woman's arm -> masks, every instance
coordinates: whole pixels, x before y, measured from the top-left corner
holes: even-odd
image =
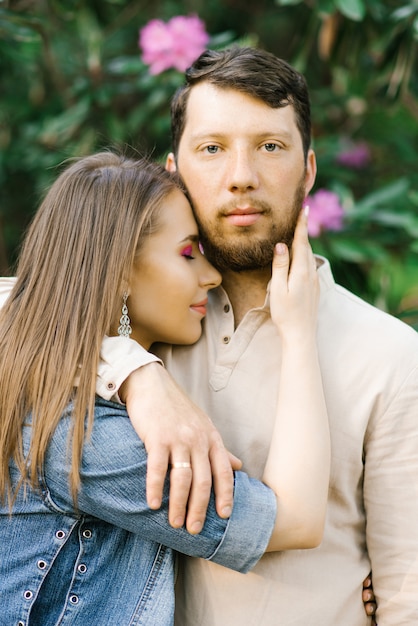
[[[124,384],[121,391],[133,427],[145,445],[148,454],[147,497],[148,504],[155,509],[160,507],[162,488],[172,460],[190,460],[192,470],[170,471],[169,521],[175,529],[186,523],[189,533],[198,533],[203,526],[212,485],[216,499],[216,509],[219,516],[225,518],[230,516],[233,504],[234,486],[233,469],[240,469],[242,463],[226,450],[219,432],[205,412],[195,405],[164,368],[158,364],[150,364],[132,373]]]
[[[270,450],[262,479],[275,493],[277,502],[277,516],[268,551],[316,547],[321,542],[324,527],[330,467],[330,443],[327,414],[323,392],[316,345],[316,319],[319,289],[314,257],[308,242],[306,216],[301,215],[294,237],[291,268],[288,249],[279,244],[274,258],[270,297],[272,318],[282,339],[282,366],[278,380],[279,392],[275,426]],[[133,425],[140,437],[145,441],[141,416],[148,398],[146,413],[157,414],[160,418],[166,414],[162,407],[170,406],[168,423],[173,426],[178,416],[188,416],[183,424],[187,433],[188,423],[194,433],[197,419],[188,420],[200,413],[201,421],[197,423],[197,430],[209,420],[172,381],[167,388],[160,384],[161,392],[150,394],[147,386],[141,395],[131,376],[126,386],[128,411]],[[203,524],[206,510],[197,505],[191,508],[189,503],[186,525],[189,532],[197,533]],[[205,445],[218,451],[224,450],[218,432],[214,429]],[[225,489],[221,493],[214,474],[214,484],[217,497],[217,509],[220,514],[219,501],[227,502],[232,493]],[[177,506],[171,500],[169,515],[171,524],[177,527],[182,525]],[[198,464],[193,460],[193,482],[196,474],[204,485],[205,472],[197,472]],[[191,473],[185,471],[183,477],[187,482],[185,492],[190,485]],[[167,384],[168,375],[159,365],[153,365],[154,369],[164,372]],[[197,493],[208,495],[208,486]],[[167,454],[163,460],[162,467],[167,468]],[[225,476],[231,465],[224,463]],[[183,451],[175,458],[187,458]],[[160,427],[151,431],[162,433]],[[159,440],[159,451],[164,448]],[[140,407],[137,418],[136,405]]]
[[[316,325],[319,288],[315,262],[307,237],[307,216],[301,213],[296,230],[292,250],[292,262],[289,270],[289,253],[287,247],[282,244],[277,245],[274,259],[270,298],[272,319],[276,323],[282,342],[282,361],[279,381],[277,413],[270,450],[262,480],[275,492],[277,499],[277,516],[274,530],[268,547],[269,551],[315,547],[321,542],[324,529],[330,468],[330,439],[328,421],[316,344]]]

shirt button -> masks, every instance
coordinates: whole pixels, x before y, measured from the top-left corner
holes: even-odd
[[[82,533],[83,537],[87,539],[90,539],[92,536],[92,531],[89,529],[85,529]]]
[[[230,337],[229,336],[225,336],[224,338],[223,336],[223,342],[224,344],[228,344],[230,340]]]
[[[116,384],[113,382],[109,382],[108,384],[107,382],[107,386],[106,384],[108,390],[112,391],[116,389]]]
[[[223,309],[225,313],[228,313],[230,310],[230,306],[231,305],[228,304],[224,305]]]
[[[78,572],[83,573],[85,573],[87,570],[87,568],[85,564],[80,564],[77,569],[78,569]]]
[[[29,590],[26,590],[23,595],[26,600],[30,600],[33,596],[33,592]]]
[[[70,603],[74,605],[78,604],[79,600],[78,596],[74,594],[72,595],[71,595],[69,599]]]
[[[56,530],[55,537],[58,539],[63,539],[65,536],[65,532],[62,530],[58,530],[57,532]]]

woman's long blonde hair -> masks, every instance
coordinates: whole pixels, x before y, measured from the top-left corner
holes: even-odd
[[[178,187],[178,182],[161,166],[144,159],[134,160],[107,151],[75,161],[60,175],[47,194],[26,235],[17,270],[17,281],[0,315],[0,496],[11,503],[18,490],[11,487],[9,463],[12,458],[21,474],[20,486],[27,482],[36,487],[48,444],[64,409],[70,400],[74,401],[71,434],[71,490],[75,501],[79,485],[79,468],[85,436],[85,420],[88,415],[88,432],[93,422],[96,377],[102,340],[121,308],[123,291],[127,284],[135,255],[145,237],[158,227],[158,215],[162,200]],[[28,457],[24,456],[22,442],[22,426],[30,411],[32,415],[32,434]]]

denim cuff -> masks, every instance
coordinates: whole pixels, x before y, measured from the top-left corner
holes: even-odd
[[[228,522],[227,529],[221,542],[214,553],[207,559],[240,572],[245,573],[252,569],[263,555],[269,542],[275,522],[277,510],[275,494],[272,490],[259,481],[248,477],[244,472],[235,472],[234,504],[232,514]]]

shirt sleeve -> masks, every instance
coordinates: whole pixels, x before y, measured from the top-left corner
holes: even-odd
[[[226,520],[219,517],[216,512],[214,495],[212,491],[204,527],[199,535],[190,535],[185,528],[173,529],[168,522],[168,505],[169,483],[167,478],[165,483],[162,507],[157,511],[149,509],[146,500],[146,481],[147,457],[144,445],[133,430],[127,414],[121,405],[100,400],[96,404],[95,418],[91,437],[85,442],[80,474],[81,487],[78,497],[77,510],[141,536],[146,540],[158,542],[186,555],[207,559],[240,572],[246,572],[254,566],[264,553],[274,526],[276,514],[276,500],[272,491],[262,483],[240,472],[235,473],[234,505],[231,517]],[[49,447],[45,467],[45,476],[50,498],[60,510],[74,516],[74,509],[68,486],[69,469],[67,451],[67,439],[71,416],[67,415],[60,420]]]
[[[0,277],[0,308],[3,306],[9,295],[16,281],[16,277]]]
[[[96,383],[96,394],[106,400],[112,400],[119,401],[118,392],[119,388],[132,372],[138,368],[153,362],[158,362],[162,363],[161,359],[145,350],[142,346],[135,341],[124,337],[104,337],[101,348],[99,368]]]
[[[370,425],[369,436],[366,441],[364,497],[367,519],[367,545],[372,567],[374,591],[377,599],[377,623],[401,626],[418,624],[418,431],[418,366],[409,375],[384,413],[375,418]]]

